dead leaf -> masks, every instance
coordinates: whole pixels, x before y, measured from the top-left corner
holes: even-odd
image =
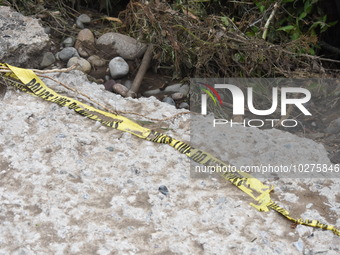
[[[122,24],[123,23],[119,18],[109,17],[105,17],[103,18],[109,21],[117,22]]]

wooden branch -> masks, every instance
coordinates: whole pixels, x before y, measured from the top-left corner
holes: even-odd
[[[278,2],[277,1],[274,5],[273,9],[265,25],[264,30],[262,37],[262,39],[266,40],[269,27],[271,21],[274,17],[276,11],[279,6]]]
[[[128,92],[127,91],[127,96],[135,98],[136,97],[140,86],[144,76],[148,68],[152,57],[153,51],[153,45],[151,44],[150,43],[144,55],[139,69],[133,82],[132,86]]]

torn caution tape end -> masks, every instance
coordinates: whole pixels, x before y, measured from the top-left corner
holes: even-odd
[[[157,143],[161,143],[168,144],[194,161],[203,165],[214,165],[227,166],[229,165],[221,161],[210,154],[198,149],[192,147],[188,144],[175,139],[167,135],[145,128],[125,117],[104,111],[100,110],[69,97],[60,95],[53,90],[46,86],[32,70],[24,69],[5,64],[0,64],[0,66],[7,67],[13,72],[0,72],[0,76],[6,80],[8,85],[13,86],[22,91],[27,93],[32,94],[45,100],[73,110],[79,114],[93,120],[98,121],[104,125],[121,131],[128,132],[140,138]],[[226,172],[221,175],[257,202],[250,204],[258,210],[266,212],[272,209],[294,223],[332,231],[335,235],[340,236],[340,231],[333,226],[320,223],[319,221],[311,220],[295,219],[290,216],[288,211],[282,208],[270,199],[270,193],[274,188],[266,185],[260,181],[247,173],[239,172],[234,173]]]

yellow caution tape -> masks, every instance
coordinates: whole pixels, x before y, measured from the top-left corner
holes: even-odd
[[[47,87],[32,70],[24,69],[5,64],[0,64],[0,66],[8,67],[12,72],[0,73],[0,79],[3,75],[9,85],[13,86],[22,91],[39,97],[43,99],[74,110],[76,112],[90,119],[98,121],[104,125],[126,132],[128,132],[140,138],[157,143],[161,143],[168,144],[194,161],[200,164],[208,166],[214,165],[215,166],[228,167],[228,164],[221,161],[210,154],[198,149],[193,148],[188,144],[175,139],[169,136],[141,126],[125,117],[100,110],[69,97],[60,95],[53,90]],[[224,172],[222,176],[251,197],[258,203],[251,203],[251,205],[260,211],[268,211],[272,209],[294,223],[323,229],[330,230],[336,235],[340,236],[340,231],[332,225],[323,224],[316,220],[310,220],[296,219],[290,216],[288,211],[282,208],[270,199],[270,193],[274,188],[263,184],[263,183],[249,174],[242,172]]]

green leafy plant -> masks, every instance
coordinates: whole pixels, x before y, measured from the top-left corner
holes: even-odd
[[[283,31],[289,34],[292,40],[295,40],[302,36],[302,34],[307,33],[307,35],[313,35],[313,36],[317,34],[316,30],[318,29],[320,33],[324,32],[330,27],[337,23],[334,22],[327,23],[327,15],[317,16],[312,16],[313,12],[312,11],[318,0],[303,0],[303,6],[297,9],[296,14],[301,13],[297,16],[292,14],[284,21],[290,24],[281,27],[276,30],[279,31]],[[287,0],[284,2],[292,2],[292,0]]]
[[[315,49],[317,46],[317,39],[313,39],[318,35],[326,31],[327,29],[336,24],[336,22],[328,22],[327,17],[318,6],[319,0],[304,0],[300,1],[294,0],[283,0],[278,2],[280,3],[279,12],[276,13],[270,28],[268,37],[273,42],[277,42],[292,41],[302,39],[307,39],[309,42],[306,48],[300,50],[304,53],[315,54]],[[264,21],[269,15],[274,4],[279,1],[274,0],[261,0],[254,3],[263,17]],[[259,32],[259,26],[263,26],[263,22],[256,26],[252,26],[250,30],[247,33],[248,36],[256,36]]]

